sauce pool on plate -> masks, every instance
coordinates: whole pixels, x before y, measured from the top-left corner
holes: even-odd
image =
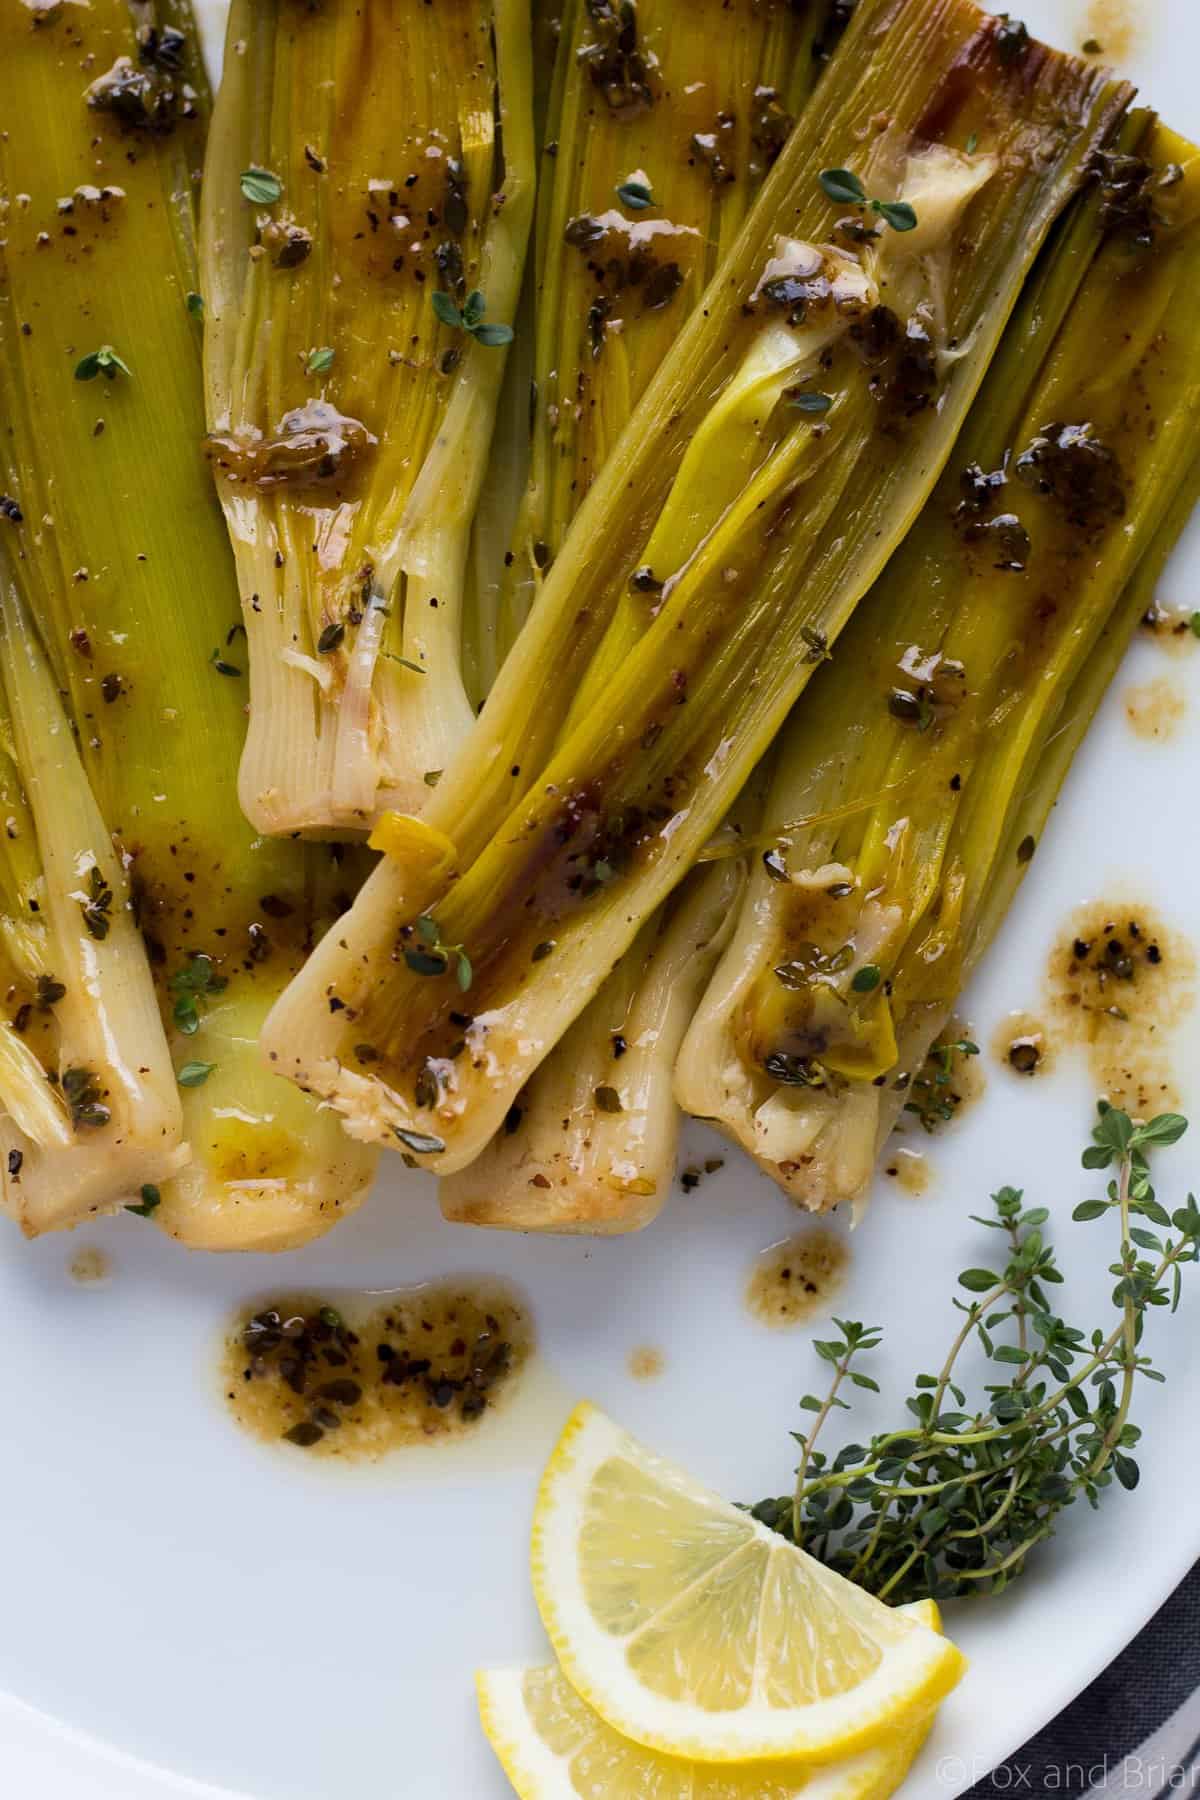
[[[369,1462],[393,1450],[462,1438],[508,1399],[534,1347],[532,1326],[525,1301],[503,1283],[492,1279],[447,1281],[388,1294],[323,1299],[309,1294],[272,1298],[242,1309],[227,1335],[222,1364],[223,1391],[234,1418],[249,1434],[324,1458]]]

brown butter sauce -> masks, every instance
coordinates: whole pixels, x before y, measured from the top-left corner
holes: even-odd
[[[768,1247],[756,1258],[747,1283],[745,1296],[747,1308],[759,1322],[775,1330],[799,1325],[822,1310],[842,1287],[851,1259],[845,1239],[827,1228],[815,1226]]]
[[[240,1309],[226,1336],[221,1367],[223,1391],[234,1420],[249,1434],[299,1455],[367,1463],[395,1450],[461,1439],[508,1401],[533,1351],[533,1329],[526,1301],[504,1283],[490,1278],[450,1280],[384,1295],[318,1297],[310,1293],[274,1296]]]
[[[1097,901],[1078,908],[1051,953],[1048,972],[1048,994],[1056,1041],[1083,1048],[1097,1089],[1111,1102],[1142,1118],[1181,1104],[1173,1070],[1171,1034],[1195,1003],[1195,957],[1185,938],[1166,927],[1149,906],[1125,901]]]

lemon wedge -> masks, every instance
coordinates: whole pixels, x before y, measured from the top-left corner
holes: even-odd
[[[922,1713],[916,1722],[899,1728],[882,1744],[830,1765],[754,1762],[743,1769],[668,1758],[619,1736],[578,1696],[557,1667],[480,1671],[475,1678],[483,1729],[520,1800],[668,1800],[878,1800],[885,1800],[898,1789],[932,1723],[933,1711]],[[940,1622],[933,1602],[924,1601],[900,1610],[936,1631]]]
[[[616,1733],[668,1756],[717,1763],[785,1758],[831,1763],[883,1741],[898,1727],[931,1709],[959,1680],[966,1664],[957,1649],[928,1626],[887,1606],[798,1550],[646,1448],[586,1403],[575,1410],[544,1472],[535,1509],[531,1554],[533,1589],[548,1634],[571,1686]]]

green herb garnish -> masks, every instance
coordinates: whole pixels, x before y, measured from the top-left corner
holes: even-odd
[[[431,299],[433,309],[440,322],[449,327],[463,330],[483,346],[494,347],[510,344],[514,334],[511,326],[500,323],[484,323],[483,318],[486,308],[486,301],[481,291],[476,289],[468,295],[461,309],[455,303],[449,295],[439,290],[432,292]]]
[[[74,373],[76,381],[90,381],[102,375],[109,381],[115,380],[118,374],[132,376],[132,370],[112,346],[107,344],[86,355],[77,363]]]
[[[803,413],[819,415],[828,412],[833,404],[831,396],[825,393],[809,391],[789,395],[790,404]]]
[[[905,232],[914,229],[918,222],[916,212],[909,203],[902,201],[887,201],[869,197],[859,177],[847,169],[827,169],[820,172],[818,178],[821,186],[827,197],[836,203],[870,208],[895,230]]]
[[[438,1137],[401,1127],[393,1127],[396,1137],[409,1150],[416,1154],[434,1154],[444,1151],[446,1143]]]
[[[438,924],[431,915],[423,914],[415,922],[415,930],[420,942],[419,946],[406,947],[403,952],[405,963],[416,974],[434,976],[445,974],[453,961],[458,985],[464,993],[471,987],[474,973],[469,957],[461,944],[449,945],[442,942]]]
[[[911,1083],[911,1097],[903,1109],[916,1115],[925,1130],[931,1132],[954,1116],[960,1099],[951,1092],[956,1058],[978,1056],[979,1046],[964,1037],[953,1041],[936,1043],[930,1050],[922,1067]]]
[[[161,1195],[157,1186],[147,1183],[140,1188],[141,1204],[131,1204],[126,1206],[125,1210],[142,1217],[150,1217],[161,1203]]]
[[[203,319],[204,313],[204,303],[202,295],[195,291],[190,291],[186,294],[185,302],[188,313],[195,319]]]
[[[854,992],[864,993],[872,991],[879,985],[881,978],[881,972],[878,966],[867,964],[857,970],[851,981],[851,987]]]
[[[1172,1214],[1158,1201],[1150,1179],[1149,1154],[1180,1139],[1188,1122],[1179,1114],[1163,1114],[1139,1126],[1124,1112],[1102,1103],[1083,1166],[1113,1171],[1104,1196],[1075,1207],[1076,1221],[1110,1219],[1119,1231],[1112,1300],[1120,1315],[1115,1326],[1084,1330],[1067,1324],[1053,1309],[1049,1293],[1064,1280],[1044,1233],[1049,1209],[1025,1206],[1022,1192],[1007,1186],[992,1196],[996,1216],[975,1221],[1004,1235],[1007,1249],[1000,1268],[967,1268],[957,1278],[970,1299],[953,1298],[962,1322],[940,1371],[916,1375],[904,1425],[828,1455],[814,1446],[850,1385],[878,1394],[879,1384],[857,1364],[882,1341],[879,1328],[837,1319],[839,1336],[813,1346],[833,1372],[825,1396],[805,1395],[799,1404],[815,1417],[808,1433],[795,1434],[801,1453],[793,1494],[756,1505],[752,1514],[843,1575],[892,1603],[999,1591],[1024,1570],[1031,1549],[1052,1534],[1063,1511],[1082,1496],[1094,1507],[1113,1480],[1131,1490],[1140,1480],[1134,1452],[1141,1434],[1129,1417],[1137,1379],[1163,1380],[1142,1347],[1147,1312],[1179,1304],[1182,1267],[1200,1259],[1200,1211],[1193,1196]],[[993,1374],[974,1403],[956,1376],[966,1349],[981,1351]]]
[[[851,170],[833,168],[822,170],[818,177],[821,186],[828,198],[838,204],[865,205],[867,200],[866,191],[860,180]]]
[[[111,913],[114,896],[110,885],[94,862],[88,873],[86,890],[79,900],[83,921],[89,935],[99,942],[107,938],[111,925]]]
[[[637,211],[644,210],[654,205],[652,192],[649,186],[643,182],[631,179],[621,183],[616,188],[617,197],[627,209]]]
[[[322,347],[309,351],[306,360],[306,371],[310,374],[322,374],[327,372],[332,368],[335,358],[335,350],[330,347]]]
[[[283,193],[282,183],[274,173],[257,167],[252,167],[241,173],[240,186],[242,195],[249,202],[256,205],[272,205],[279,201]]]
[[[200,1001],[224,991],[228,984],[227,978],[217,974],[213,960],[207,953],[193,951],[188,965],[170,976],[167,985],[174,998],[173,1019],[177,1028],[186,1035],[192,1035],[200,1028]]]
[[[182,1066],[178,1072],[177,1078],[179,1086],[186,1088],[202,1086],[216,1068],[217,1064],[200,1061],[189,1061]]]

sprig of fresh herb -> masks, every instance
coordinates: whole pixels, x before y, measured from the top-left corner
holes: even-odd
[[[120,374],[132,377],[132,371],[113,346],[105,344],[98,349],[85,355],[76,365],[74,375],[77,381],[90,381],[102,375],[111,382]]]
[[[415,922],[415,929],[421,944],[404,948],[404,959],[410,970],[420,975],[435,976],[445,974],[453,961],[458,987],[465,992],[470,988],[473,978],[472,963],[462,944],[446,944],[441,939],[440,928],[432,915],[422,914]]]
[[[125,1210],[142,1217],[150,1218],[161,1202],[161,1194],[159,1188],[153,1184],[148,1183],[141,1185],[140,1194],[140,1204],[127,1204]]]
[[[486,300],[482,292],[477,289],[470,292],[460,309],[449,295],[437,289],[430,296],[433,309],[439,321],[450,328],[461,329],[483,346],[498,347],[511,343],[514,335],[512,327],[502,323],[485,323]]]
[[[1150,1179],[1149,1152],[1178,1142],[1188,1122],[1171,1112],[1136,1125],[1126,1113],[1102,1103],[1083,1166],[1113,1171],[1104,1196],[1076,1206],[1074,1219],[1116,1221],[1120,1248],[1110,1267],[1117,1323],[1084,1333],[1054,1312],[1047,1291],[1064,1280],[1043,1232],[1049,1209],[1025,1206],[1021,1191],[1005,1187],[992,1196],[996,1216],[975,1221],[1004,1235],[1008,1249],[1001,1268],[967,1268],[957,1278],[970,1299],[953,1298],[963,1320],[939,1372],[918,1374],[905,1404],[912,1422],[828,1455],[815,1443],[851,1385],[878,1393],[878,1383],[857,1366],[860,1356],[880,1346],[880,1329],[837,1319],[840,1336],[814,1345],[833,1373],[825,1396],[806,1395],[799,1404],[814,1416],[810,1430],[795,1435],[801,1451],[794,1493],[755,1505],[753,1515],[847,1577],[891,1602],[998,1592],[1024,1570],[1030,1551],[1052,1533],[1063,1510],[1083,1496],[1093,1508],[1114,1480],[1129,1490],[1138,1484],[1138,1428],[1129,1417],[1137,1380],[1164,1378],[1141,1347],[1148,1310],[1179,1305],[1182,1266],[1200,1260],[1200,1211],[1193,1196],[1171,1214],[1157,1199]],[[994,1376],[972,1407],[958,1378],[960,1360],[971,1346],[981,1351]]]
[[[200,1028],[200,1001],[224,991],[228,984],[227,978],[217,974],[212,958],[205,952],[192,952],[188,965],[169,976],[167,985],[174,999],[173,1018],[176,1026],[184,1035],[192,1035]]]
[[[951,1041],[939,1041],[932,1046],[924,1063],[911,1082],[909,1099],[903,1109],[915,1115],[925,1130],[931,1133],[954,1116],[958,1103],[952,1089],[956,1059],[979,1056],[979,1046],[969,1039],[964,1037]]]
[[[818,180],[827,197],[838,204],[867,208],[882,218],[893,229],[901,233],[913,230],[919,221],[913,207],[906,201],[887,201],[876,198],[869,198],[860,178],[848,169],[827,169],[819,172]]]

